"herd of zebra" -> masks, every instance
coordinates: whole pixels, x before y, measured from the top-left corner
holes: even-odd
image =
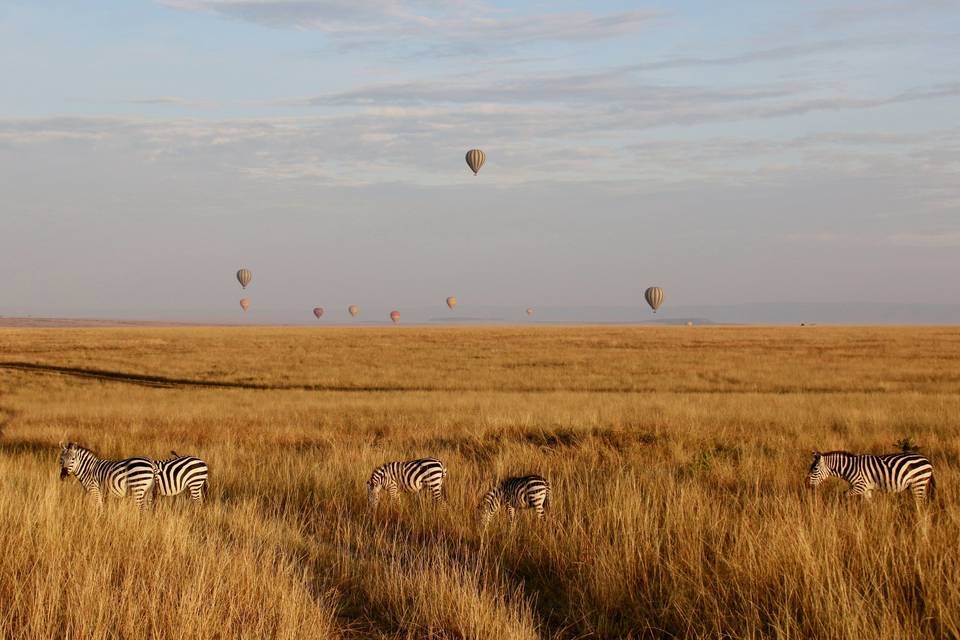
[[[59,463],[61,481],[73,474],[87,492],[93,494],[102,509],[106,492],[119,497],[132,496],[141,511],[156,495],[173,496],[188,490],[194,502],[203,503],[209,483],[209,471],[206,462],[194,456],[182,456],[173,451],[171,458],[161,460],[139,457],[117,460],[101,460],[90,450],[75,443],[61,444]],[[444,484],[447,474],[446,466],[437,458],[423,458],[416,460],[386,463],[376,468],[367,482],[368,506],[374,508],[383,489],[396,501],[400,492],[417,493],[426,488],[437,503],[444,500]],[[549,481],[537,474],[505,479],[487,492],[481,500],[481,520],[484,526],[497,511],[503,507],[512,523],[517,509],[533,509],[539,519],[543,519],[550,502],[551,489]]]
[[[171,452],[173,457],[161,460],[139,457],[120,460],[101,460],[90,450],[74,443],[62,444],[59,462],[61,480],[73,474],[87,492],[93,494],[102,509],[104,493],[133,497],[141,511],[156,495],[173,496],[188,491],[195,502],[202,502],[207,492],[209,473],[207,465],[202,459]],[[840,451],[815,453],[805,482],[813,489],[830,477],[842,478],[850,485],[847,496],[862,496],[868,500],[874,490],[893,492],[910,491],[918,505],[924,503],[935,488],[932,464],[924,457],[915,453],[899,453],[883,455],[861,455]],[[439,460],[433,457],[407,461],[387,462],[374,470],[366,484],[369,509],[375,508],[381,491],[385,490],[396,501],[400,492],[417,493],[427,489],[436,503],[444,501],[447,467]],[[481,526],[485,528],[494,514],[503,507],[512,523],[518,509],[533,509],[539,519],[543,519],[550,504],[551,486],[548,480],[538,474],[504,479],[483,495],[479,505]]]

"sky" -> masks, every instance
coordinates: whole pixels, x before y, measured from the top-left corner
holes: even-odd
[[[558,308],[598,320],[597,309],[644,310],[643,289],[655,284],[667,291],[663,310],[777,303],[960,305],[960,0],[577,2],[559,0],[528,2],[373,0],[0,0],[0,315],[236,321],[242,295],[252,299],[249,321],[306,322],[314,305],[339,313],[354,303],[377,318],[394,308],[422,318],[444,315],[443,298],[456,294],[462,313]],[[487,152],[486,166],[474,178],[463,155],[475,146]],[[251,287],[243,293],[233,276],[243,266],[255,273]]]

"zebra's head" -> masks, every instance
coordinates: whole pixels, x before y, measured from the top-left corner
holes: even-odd
[[[60,443],[61,449],[59,460],[60,470],[60,479],[63,480],[70,474],[75,472],[79,459],[79,447],[74,443]]]
[[[813,451],[813,460],[807,475],[806,483],[808,487],[815,488],[830,476],[830,470],[823,455],[817,451]]]
[[[376,473],[366,482],[368,505],[371,509],[375,507],[378,501],[380,491],[382,487],[382,482],[380,477]]]

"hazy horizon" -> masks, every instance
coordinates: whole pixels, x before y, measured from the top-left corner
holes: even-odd
[[[772,307],[797,303],[827,317],[911,318],[919,323],[960,321],[960,127],[955,120],[960,102],[960,2],[738,2],[722,8],[708,2],[474,3],[397,0],[166,0],[123,3],[44,1],[0,6],[0,185],[0,314],[232,322],[308,322],[311,307],[401,310],[405,321],[442,315],[444,296],[457,295],[464,315],[533,306],[573,321],[649,320],[642,293],[651,284],[667,291],[660,317],[702,316],[721,323],[741,312],[785,318],[805,310]],[[486,150],[487,163],[475,178],[462,159],[472,146]],[[241,266],[253,270],[253,283],[243,292],[233,275]],[[237,303],[242,296],[255,302],[245,320]]]

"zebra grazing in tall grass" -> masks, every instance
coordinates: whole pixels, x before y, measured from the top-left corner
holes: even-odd
[[[153,491],[163,496],[174,496],[188,490],[193,501],[197,503],[203,503],[208,487],[208,479],[209,473],[207,464],[202,460],[196,457],[179,455],[175,451],[171,451],[172,458],[155,461],[155,469],[156,479]]]
[[[872,491],[876,489],[889,492],[898,492],[910,490],[915,500],[919,504],[926,501],[928,492],[932,495],[935,485],[932,465],[926,458],[914,453],[898,453],[882,455],[859,455],[843,451],[834,451],[825,453],[813,452],[813,461],[807,477],[807,485],[813,489],[830,477],[838,477],[848,482],[850,487],[845,495],[850,496],[861,495],[867,499],[871,498]]]
[[[386,489],[394,500],[399,500],[399,490],[410,493],[418,493],[425,487],[429,490],[435,502],[441,502],[443,498],[443,484],[447,474],[447,469],[441,461],[435,458],[425,458],[417,460],[389,462],[377,467],[372,473],[367,483],[368,504],[370,508],[374,508],[378,502],[380,491]]]
[[[109,493],[121,497],[133,495],[140,511],[144,509],[146,496],[153,491],[154,479],[154,462],[147,458],[138,457],[121,460],[101,460],[92,451],[74,443],[61,444],[61,450],[59,460],[61,481],[71,474],[76,477],[86,492],[93,494],[97,501],[98,506],[102,511],[104,500],[104,494]]]
[[[543,519],[550,503],[551,489],[549,481],[538,475],[528,475],[528,476],[508,478],[500,483],[484,495],[480,503],[481,525],[485,528],[493,516],[501,507],[505,507],[511,524],[514,521],[517,509],[534,508],[539,519]]]

